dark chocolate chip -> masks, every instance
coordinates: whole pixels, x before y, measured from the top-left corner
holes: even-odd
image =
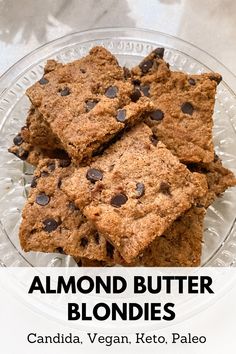
[[[141,86],[140,89],[144,95],[145,96],[147,96],[148,98],[149,94],[150,86],[148,85],[143,85],[145,86]]]
[[[157,146],[158,142],[158,138],[154,135],[151,135],[150,138],[150,140],[154,146]]]
[[[81,238],[80,243],[80,247],[81,245],[84,249],[88,244],[88,240],[87,237],[82,237],[84,238]]]
[[[90,100],[86,101],[86,112],[88,112],[92,110],[96,105],[98,102],[94,100]]]
[[[19,134],[15,136],[13,140],[13,142],[16,146],[20,146],[24,141],[22,137],[21,138],[21,134],[20,136]]]
[[[182,104],[181,107],[182,112],[186,114],[191,115],[193,114],[194,109],[193,105],[189,102],[186,102]]]
[[[131,77],[131,75],[130,71],[127,67],[123,67],[124,77],[125,79],[129,79],[127,78]]]
[[[87,171],[86,178],[93,183],[97,182],[98,181],[103,179],[103,174],[100,170],[92,168]]]
[[[124,122],[126,118],[126,111],[125,109],[121,109],[117,111],[117,115],[116,118],[118,122]]]
[[[138,86],[142,83],[141,82],[139,79],[136,79],[132,80],[132,82],[134,86]]]
[[[111,198],[111,202],[110,202],[112,206],[117,207],[117,208],[120,207],[127,202],[128,198],[125,194],[121,193],[120,193],[116,195]]]
[[[35,176],[34,176],[31,182],[31,188],[36,188],[37,184],[37,179],[39,179]]]
[[[68,167],[71,163],[71,161],[66,159],[62,160],[60,160],[59,165],[59,166],[63,168]]]
[[[153,52],[154,54],[160,58],[163,58],[165,49],[163,47],[161,48],[156,48]]]
[[[114,247],[111,243],[107,242],[106,241],[106,246],[107,256],[112,259],[114,254]]]
[[[49,163],[48,166],[47,165],[49,171],[52,172],[55,170],[55,163],[53,162],[51,163]]]
[[[145,185],[142,183],[138,182],[136,185],[136,193],[137,197],[140,197],[144,195],[145,193]]]
[[[141,93],[139,89],[137,88],[131,93],[130,97],[132,102],[137,102],[141,96]]]
[[[81,73],[84,73],[82,74],[86,73],[86,70],[82,68],[80,69]]]
[[[197,84],[196,83],[195,79],[191,78],[190,77],[188,81],[189,83],[189,84],[193,86]]]
[[[151,60],[146,60],[142,62],[139,66],[142,71],[143,74],[144,72],[144,74],[148,72],[152,67],[153,65],[153,61]]]
[[[41,177],[45,177],[49,176],[49,172],[45,171],[42,171],[40,175]]]
[[[98,233],[97,232],[94,236],[95,243],[98,244],[99,244],[100,238]]]
[[[163,193],[162,194],[170,196],[171,194],[170,187],[169,183],[165,182],[161,182],[159,192]]]
[[[44,231],[47,231],[49,233],[55,230],[56,230],[59,225],[59,224],[56,220],[52,218],[49,218],[43,221],[44,227]]]
[[[47,84],[49,81],[44,77],[42,77],[39,81],[40,84],[43,85]]]
[[[109,86],[105,93],[105,96],[109,98],[113,98],[117,97],[118,89],[118,88],[114,86],[110,86],[110,88]]]
[[[49,196],[48,196],[44,193],[42,193],[36,196],[36,203],[39,205],[44,206],[48,204],[50,200]]]
[[[70,93],[70,89],[67,87],[64,88],[64,89],[60,91],[60,95],[63,96],[68,96]]]
[[[150,117],[151,119],[156,121],[160,121],[164,118],[164,114],[163,111],[162,111],[159,109],[158,109],[154,111],[150,114]]]

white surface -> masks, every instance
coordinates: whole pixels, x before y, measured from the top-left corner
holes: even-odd
[[[121,328],[117,323],[117,329],[110,330],[105,330],[105,322],[101,323],[99,330],[94,330],[93,323],[89,325],[88,330],[83,331],[79,324],[62,322],[55,317],[50,320],[51,310],[46,314],[40,311],[41,305],[38,300],[37,313],[32,305],[32,297],[39,298],[35,295],[26,295],[32,280],[33,269],[18,269],[12,270],[4,268],[0,272],[0,306],[1,320],[0,343],[1,353],[10,354],[22,353],[27,354],[51,354],[108,353],[143,354],[147,349],[149,353],[176,354],[211,354],[234,353],[236,344],[235,329],[235,323],[236,309],[235,305],[236,289],[235,285],[223,290],[222,276],[226,283],[235,275],[235,268],[221,270],[222,274],[217,283],[219,269],[198,270],[200,275],[209,274],[214,278],[212,288],[215,293],[212,298],[211,304],[203,308],[186,320],[173,325],[169,323],[167,327],[161,328],[158,322],[151,325],[152,331],[145,329],[145,324],[140,332],[140,322],[136,326],[127,329],[127,322]],[[204,336],[208,339],[205,344],[170,344],[166,345],[148,344],[115,345],[110,347],[103,345],[91,345],[87,339],[87,333],[111,334],[117,334],[127,335],[133,341],[135,332],[160,335],[164,335],[167,339],[171,338],[171,333],[176,332],[183,336],[188,333],[199,336]],[[58,332],[68,335],[70,332],[81,337],[84,345],[74,344],[29,344],[26,338],[29,333],[36,333],[40,335],[45,335],[55,336]],[[62,295],[55,297],[55,295],[41,295],[45,302],[51,303],[52,301],[59,306],[64,307],[63,302],[73,301],[78,296],[77,302],[96,303],[100,301],[99,295],[70,295],[66,297]],[[175,295],[172,301],[176,302],[181,298],[185,303],[185,311],[192,311],[190,295]],[[152,295],[153,302],[164,302],[165,295],[160,294],[156,296]],[[205,295],[195,295],[195,300],[200,303],[204,301]],[[146,295],[136,295],[135,302],[141,303],[140,297],[145,297]],[[133,280],[127,271],[126,278],[131,285]],[[113,295],[113,299],[119,303],[121,295]],[[112,297],[103,295],[104,300],[109,303]],[[133,300],[128,293],[124,301],[129,301]],[[145,302],[150,302],[151,296],[147,294]],[[108,275],[112,270],[102,270]],[[74,274],[72,269],[67,275]],[[48,274],[53,275],[52,268]],[[222,297],[217,295],[223,291]],[[82,273],[77,272],[77,278]],[[18,280],[12,281],[15,276]],[[22,288],[19,292],[19,283]],[[28,282],[28,287],[23,285]],[[126,276],[123,271],[122,276]],[[28,301],[27,306],[24,304]]]
[[[235,59],[236,47],[235,37],[236,33],[236,23],[235,19],[236,7],[236,1],[232,0],[122,0],[36,0],[0,0],[0,74],[22,57],[40,45],[71,32],[98,27],[117,26],[140,27],[158,30],[170,34],[175,35],[192,43],[207,51],[225,64],[236,74],[236,63]]]

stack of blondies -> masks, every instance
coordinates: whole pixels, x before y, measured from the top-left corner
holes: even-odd
[[[214,151],[212,136],[214,103],[217,87],[221,80],[221,75],[213,73],[194,75],[172,71],[163,58],[164,48],[156,48],[137,66],[131,69],[121,67],[114,56],[102,47],[94,47],[87,56],[68,64],[62,64],[50,59],[46,64],[44,76],[25,92],[32,103],[25,125],[14,139],[14,145],[8,150],[18,157],[36,166],[20,229],[20,242],[24,251],[54,252],[72,255],[80,266],[196,266],[200,265],[204,218],[207,208],[229,187],[236,186],[236,180],[232,172],[224,167]]]

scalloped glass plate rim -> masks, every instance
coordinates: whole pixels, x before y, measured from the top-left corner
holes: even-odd
[[[48,58],[54,56],[64,49],[69,49],[77,45],[82,45],[88,43],[96,43],[96,41],[121,40],[131,40],[141,42],[139,43],[162,45],[167,49],[172,50],[196,61],[204,67],[209,70],[219,71],[224,76],[224,86],[232,96],[236,100],[235,90],[236,92],[236,76],[219,61],[205,51],[188,42],[173,36],[160,32],[146,29],[119,27],[115,28],[96,28],[96,29],[72,33],[47,43],[33,51],[18,61],[3,74],[0,78],[0,86],[5,87],[0,94],[0,100],[9,89],[10,91],[10,86],[15,84],[20,77],[32,68]],[[227,240],[227,236],[222,243],[211,256],[203,265],[207,265],[210,261],[218,252]],[[235,127],[230,117],[229,121],[235,133]],[[0,130],[4,126],[5,118],[0,123]],[[201,60],[197,59],[200,52]],[[232,230],[227,230],[229,235]],[[17,250],[13,242],[8,238]],[[132,56],[132,54],[129,50],[129,55]],[[120,55],[127,55],[125,52]],[[232,226],[235,227],[235,220]],[[235,261],[235,254],[232,261]],[[29,260],[25,260],[29,265]],[[23,254],[19,255],[24,258]]]

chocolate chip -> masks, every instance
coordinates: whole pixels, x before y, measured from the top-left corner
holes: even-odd
[[[151,60],[145,60],[147,61],[143,61],[139,66],[142,71],[143,74],[144,72],[144,74],[148,72],[152,67],[153,65],[153,61]]]
[[[163,111],[162,111],[159,109],[158,109],[154,111],[150,114],[150,117],[151,119],[156,121],[160,121],[164,118],[164,114]]]
[[[81,238],[80,243],[80,247],[81,245],[84,249],[88,244],[88,239],[86,237],[82,237],[84,238]]]
[[[20,136],[19,134],[15,136],[13,140],[13,142],[16,146],[20,146],[24,141],[22,137],[21,138],[21,134]]]
[[[49,176],[49,172],[45,171],[42,171],[40,175],[41,177],[45,177]]]
[[[95,243],[98,244],[99,244],[99,242],[100,238],[98,233],[97,232],[94,236]]]
[[[151,135],[150,138],[150,140],[154,146],[157,146],[158,142],[158,138],[154,135]]]
[[[34,176],[31,182],[31,188],[36,188],[37,184],[37,179],[39,179],[35,176]]]
[[[123,67],[124,78],[127,79],[130,77],[131,77],[131,75],[130,71],[127,67]]]
[[[59,166],[63,168],[68,167],[71,163],[71,161],[66,159],[62,159],[64,160],[60,160],[59,165]]]
[[[132,102],[137,102],[141,96],[141,93],[139,89],[137,88],[131,93],[130,97]]]
[[[193,105],[189,102],[186,102],[182,104],[181,107],[182,112],[186,114],[191,115],[193,114],[194,109]]]
[[[145,96],[147,96],[148,98],[149,94],[150,86],[148,85],[143,85],[145,86],[141,86],[140,89],[144,95]]]
[[[55,230],[56,230],[59,225],[59,224],[56,220],[52,218],[49,218],[43,221],[44,227],[44,231],[47,231],[49,233]]]
[[[86,73],[86,70],[82,68],[80,69],[81,73],[84,73],[82,74]]]
[[[107,256],[112,259],[114,254],[114,247],[111,243],[107,242],[106,241],[106,246]]]
[[[188,81],[189,83],[189,84],[193,86],[197,84],[196,83],[195,79],[191,78],[190,77]]]
[[[86,101],[86,112],[88,112],[92,110],[96,105],[98,102],[94,100],[90,100]]]
[[[163,193],[162,194],[170,196],[171,195],[170,186],[167,182],[161,182],[159,192]]]
[[[140,197],[144,195],[145,193],[145,185],[142,183],[138,182],[136,185],[136,193],[137,197]]]
[[[92,168],[87,171],[86,178],[93,183],[95,183],[95,182],[103,179],[103,174],[100,170]]]
[[[116,118],[118,122],[124,122],[126,118],[126,111],[125,109],[121,109],[117,111],[117,116]]]
[[[36,203],[39,205],[44,206],[48,204],[50,200],[49,196],[48,196],[44,193],[42,193],[36,196]]]
[[[49,164],[48,163],[48,167],[47,165],[49,171],[52,172],[55,170],[55,163],[53,162]]]
[[[109,98],[114,98],[116,97],[118,92],[118,88],[114,86],[110,86],[110,88],[109,86],[105,93],[105,96]]]
[[[47,84],[49,81],[44,77],[42,77],[39,81],[40,84],[43,85]]]
[[[141,82],[139,79],[136,79],[132,80],[132,82],[134,86],[138,86],[142,83]]]
[[[64,89],[60,91],[60,95],[63,96],[68,96],[70,93],[70,89],[67,87],[64,88]]]
[[[125,194],[121,193],[116,195],[111,198],[111,202],[110,202],[112,206],[117,207],[117,208],[120,207],[127,202],[128,198]]]
[[[163,47],[161,48],[156,48],[153,52],[154,54],[160,58],[163,58],[165,49]]]

